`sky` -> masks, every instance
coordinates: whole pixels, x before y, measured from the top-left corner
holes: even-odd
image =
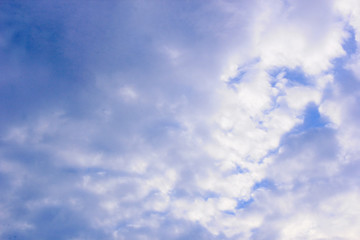
[[[7,240],[23,239],[28,240],[62,239],[67,240],[279,240],[357,240],[360,235],[360,127],[360,2],[356,0],[186,0],[182,1],[160,0],[57,1],[53,0],[1,0],[0,5],[0,238]]]

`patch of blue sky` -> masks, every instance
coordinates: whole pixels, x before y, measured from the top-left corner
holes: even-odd
[[[284,67],[278,67],[268,70],[268,74],[272,77],[273,81],[270,82],[273,88],[276,84],[278,79],[282,77],[283,78],[285,78],[290,81],[287,83],[291,86],[292,85],[310,85],[311,83],[311,79],[310,77],[305,75],[304,71],[299,67],[292,69]]]
[[[240,70],[236,76],[232,78],[229,79],[228,84],[228,85],[239,84],[246,73],[246,70]]]
[[[277,79],[279,78],[282,73],[283,73],[285,68],[283,67],[276,67],[269,69],[267,72],[272,78]]]
[[[283,77],[290,81],[287,83],[291,86],[292,85],[300,84],[301,85],[311,85],[311,77],[305,74],[299,66],[293,69],[288,68],[284,67],[276,67],[269,70],[268,74],[274,79],[270,82],[273,88],[276,84],[279,77]],[[343,69],[344,65],[349,59],[357,50],[357,46],[355,37],[355,33],[354,29],[350,26],[348,26],[347,29],[349,36],[343,43],[342,46],[347,55],[337,58],[332,61],[334,68],[329,71],[337,73],[339,71],[341,76],[343,73]]]
[[[276,188],[273,182],[269,179],[265,179],[267,178],[263,179],[255,184],[254,185],[252,189],[253,191],[259,189],[268,189],[272,190]]]
[[[360,89],[360,85],[359,81],[357,77],[351,69],[347,69],[346,67],[347,61],[346,61],[340,59],[337,63],[333,71],[333,75],[335,80],[341,82],[339,85],[341,91],[347,94],[351,94]],[[333,93],[329,90],[326,94],[331,94]]]
[[[278,98],[287,94],[285,92],[281,92],[275,96],[271,96],[271,103],[270,107],[264,110],[263,113],[265,115],[267,115],[274,111],[274,110],[280,106],[279,101],[278,103]],[[263,130],[267,131],[267,127],[264,126],[264,122],[262,121],[257,121],[257,126],[259,129],[263,129]]]
[[[236,76],[233,77],[228,80],[228,86],[232,86],[240,83],[248,71],[254,66],[258,63],[260,62],[260,58],[254,58],[242,65],[237,68],[237,72]]]
[[[347,56],[348,56],[355,53],[357,49],[357,46],[355,36],[355,32],[353,28],[349,26],[348,29],[349,36],[344,42],[342,46],[345,51],[346,51]]]
[[[272,149],[270,149],[258,162],[258,164],[263,164],[265,159],[270,157],[271,156],[275,155],[279,153],[280,146],[277,147]]]
[[[297,133],[306,131],[315,128],[322,128],[326,126],[329,122],[326,118],[319,113],[318,106],[314,103],[309,103],[306,108],[304,112],[304,119],[302,123],[294,127],[290,132],[291,133]]]
[[[238,165],[235,166],[235,167],[230,170],[231,171],[226,172],[226,174],[231,175],[243,174],[251,172],[249,170],[249,169],[243,167]],[[253,160],[248,160],[251,161]]]
[[[210,191],[209,191],[205,193],[203,197],[204,200],[207,200],[213,198],[217,198],[221,196],[217,193]]]
[[[239,173],[245,173],[249,172],[249,170],[245,168],[240,167],[242,166],[237,165],[236,168],[236,172]]]
[[[233,211],[229,210],[226,210],[222,212],[225,213],[225,214],[234,216],[237,214]]]
[[[241,199],[237,201],[237,207],[236,205],[235,209],[243,209],[249,207],[249,206],[253,201],[254,203],[254,199],[252,198],[248,199]]]
[[[344,67],[344,66],[349,60],[352,56],[357,50],[357,45],[355,37],[355,32],[353,28],[349,26],[347,30],[349,34],[349,37],[343,42],[342,46],[344,50],[347,53],[343,56],[339,57],[332,60],[332,63],[334,67],[329,71],[331,72],[335,75],[341,75],[346,74]]]
[[[300,68],[296,68],[294,69],[285,69],[285,73],[284,77],[289,80],[290,80],[290,82],[299,84],[304,85],[308,85],[310,84],[309,79]]]
[[[11,229],[7,231],[2,234],[3,239],[65,239],[74,239],[79,237],[77,236],[82,236],[82,238],[89,239],[103,239],[109,237],[100,230],[95,230],[88,224],[88,220],[72,210],[70,208],[54,206],[44,207],[33,215],[28,218],[34,224],[33,228],[26,228],[20,231],[15,229]],[[44,231],[43,227],[50,231]]]

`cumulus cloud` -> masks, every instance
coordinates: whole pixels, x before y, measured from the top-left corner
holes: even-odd
[[[359,210],[357,203],[360,197],[358,189],[359,159],[358,109],[359,83],[358,63],[359,7],[354,1],[211,1],[171,2],[158,0],[154,2],[135,1],[73,2],[38,1],[34,3],[5,1],[1,6],[0,57],[2,76],[0,80],[1,137],[0,164],[0,237],[6,239],[321,239],[354,239],[358,236]]]

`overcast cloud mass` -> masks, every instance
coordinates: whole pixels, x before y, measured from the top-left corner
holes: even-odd
[[[244,0],[175,1],[155,0],[93,1],[1,0],[0,5],[0,239],[129,240],[249,240],[358,240],[360,235],[360,57],[360,2],[356,0]]]

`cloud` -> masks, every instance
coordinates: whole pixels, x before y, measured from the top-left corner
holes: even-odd
[[[41,1],[34,3],[6,1],[1,7],[0,60],[2,71],[0,91],[0,110],[5,117],[1,118],[0,183],[1,190],[0,209],[0,236],[5,239],[259,239],[354,239],[360,234],[354,226],[358,221],[358,148],[358,96],[359,84],[357,71],[358,17],[356,6],[351,7],[351,1],[252,1],[168,2],[159,0],[154,2],[83,2],[62,3],[51,1]]]

